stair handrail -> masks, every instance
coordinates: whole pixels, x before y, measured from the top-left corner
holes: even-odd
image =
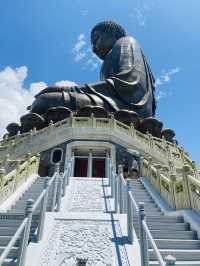
[[[154,239],[153,238],[151,233],[145,220],[142,220],[142,224],[143,228],[144,229],[149,240],[153,249],[158,260],[161,266],[166,266],[166,265],[165,261],[164,261],[162,256],[156,244]]]
[[[0,266],[4,263],[4,261],[8,255],[14,245],[20,236],[24,229],[28,221],[28,217],[24,218],[22,222],[18,228],[14,235],[11,239],[6,247],[0,257]]]
[[[6,200],[7,200],[10,195],[15,192],[18,187],[29,178],[32,174],[37,173],[39,165],[39,155],[33,156],[29,155],[31,156],[26,156],[26,157],[25,161],[17,160],[10,160],[8,155],[5,165],[10,162],[15,162],[16,164],[15,169],[11,170],[10,172],[6,173],[6,169],[2,168],[0,170],[0,204],[1,204]]]
[[[125,180],[123,176],[123,174],[122,165],[118,165],[118,173],[116,181],[118,183],[117,188],[117,193],[114,193],[115,197],[119,194],[119,196],[117,202],[119,205],[124,206],[123,201],[126,197],[127,201],[126,209],[122,208],[123,211],[120,211],[120,213],[126,213],[127,215],[127,225],[128,239],[131,244],[133,243],[133,212],[132,205],[136,211],[137,217],[138,215],[138,220],[140,240],[141,260],[141,265],[144,266],[148,266],[149,264],[148,251],[148,243],[147,236],[149,240],[157,258],[161,266],[167,266],[169,261],[173,263],[168,265],[175,265],[175,263],[176,259],[172,256],[169,257],[171,258],[166,257],[164,261],[163,257],[158,248],[152,235],[146,222],[146,216],[144,210],[144,203],[140,202],[139,205],[135,202],[134,196],[131,192],[130,184],[130,180]],[[126,186],[126,190],[123,189],[124,185]],[[115,208],[115,211],[118,211],[118,208]],[[112,178],[114,177],[113,175]]]
[[[42,238],[44,227],[44,221],[47,204],[49,188],[53,185],[54,185],[53,191],[54,197],[56,200],[53,210],[55,211],[55,209],[56,201],[58,206],[59,198],[63,197],[62,196],[62,180],[57,180],[58,177],[59,179],[59,164],[56,164],[54,174],[52,178],[46,177],[44,180],[44,187],[42,191],[35,202],[34,201],[30,199],[27,201],[27,205],[25,210],[25,214],[26,216],[22,221],[17,230],[11,239],[3,252],[0,257],[0,266],[2,266],[6,258],[14,245],[24,230],[24,232],[23,239],[21,240],[19,257],[18,258],[17,262],[17,266],[24,266],[25,264],[26,251],[27,249],[29,238],[33,212],[37,209],[38,205],[42,202],[39,217],[39,219],[37,231],[37,242],[39,242]],[[71,171],[71,163],[69,166],[69,170]],[[57,186],[56,183],[57,181],[61,181],[61,183],[57,183]],[[58,208],[56,210],[57,211],[60,209]]]
[[[5,260],[16,242],[19,238],[23,231],[23,237],[21,241],[20,246],[19,257],[17,261],[17,266],[24,266],[25,264],[26,251],[27,249],[29,239],[30,231],[31,226],[33,209],[32,208],[33,204],[33,200],[29,199],[27,202],[25,210],[25,216],[26,216],[22,221],[20,225],[15,233],[4,250],[0,257],[0,266],[2,266]]]

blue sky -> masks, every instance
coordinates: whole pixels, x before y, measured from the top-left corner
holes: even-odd
[[[26,112],[25,108],[33,99],[33,95],[47,84],[53,84],[60,81],[68,80],[79,83],[93,82],[99,80],[100,61],[93,56],[90,49],[90,29],[98,22],[105,20],[115,20],[124,26],[130,35],[134,36],[140,43],[157,79],[157,95],[158,99],[157,116],[164,123],[164,127],[169,127],[175,130],[179,142],[191,156],[195,160],[200,164],[199,141],[200,132],[199,117],[199,102],[200,94],[199,89],[200,55],[199,51],[200,43],[199,27],[200,23],[200,0],[194,0],[122,0],[103,0],[99,1],[91,0],[76,0],[72,1],[62,0],[0,0],[0,88],[1,92],[0,103],[3,111],[0,116],[1,135],[7,123],[18,119],[21,114]]]

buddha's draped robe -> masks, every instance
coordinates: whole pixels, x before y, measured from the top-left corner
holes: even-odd
[[[67,107],[73,111],[76,111],[87,105],[96,105],[104,107],[108,111],[113,112],[122,109],[132,110],[138,113],[140,117],[144,118],[154,116],[155,112],[154,83],[153,75],[140,47],[135,39],[131,37],[123,37],[116,41],[116,42],[112,49],[106,56],[102,65],[100,76],[101,81],[96,83],[83,85],[72,88],[50,88],[44,89],[40,94],[36,95],[36,99],[32,106],[31,111],[42,114],[46,108],[59,106],[62,105]],[[50,95],[48,104],[45,95]],[[59,91],[60,96],[57,95]],[[58,98],[56,99],[56,94]]]

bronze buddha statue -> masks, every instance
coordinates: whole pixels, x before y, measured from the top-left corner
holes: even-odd
[[[71,112],[79,116],[87,116],[93,112],[98,117],[107,117],[111,112],[118,119],[127,124],[134,123],[137,129],[140,129],[139,121],[145,119],[147,126],[146,131],[152,130],[148,126],[151,121],[162,131],[162,123],[154,118],[156,109],[154,77],[143,53],[137,41],[132,37],[128,36],[124,28],[120,25],[111,21],[106,21],[97,24],[91,31],[91,42],[93,51],[103,62],[100,73],[100,81],[90,84],[80,85],[69,87],[64,87],[52,86],[46,88],[37,94],[32,105],[28,107],[30,113],[21,117],[21,132],[25,132],[34,127],[38,129],[48,125],[50,120],[56,122],[69,116]],[[147,118],[151,118],[149,122]],[[12,129],[12,132],[17,131]]]

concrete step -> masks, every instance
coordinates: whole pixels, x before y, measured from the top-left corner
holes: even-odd
[[[18,226],[21,224],[22,220],[13,220],[5,219],[1,220],[0,218],[0,227],[3,226],[5,226],[6,224],[7,227]]]
[[[9,258],[11,259],[5,259],[2,265],[3,266],[17,266],[17,261],[15,260],[14,262],[13,259]]]
[[[146,208],[145,212],[147,216],[150,215],[162,215],[162,213],[159,209],[155,207],[152,207],[148,206],[150,207]]]
[[[141,189],[137,188],[137,189],[132,188],[131,190],[133,194],[140,194],[149,195],[149,194],[145,189]]]
[[[12,237],[10,236],[0,236],[0,245],[3,246],[7,246]],[[14,246],[19,246],[20,240],[18,239],[15,244]]]
[[[156,210],[155,209],[160,211],[160,209],[154,204],[146,202],[148,203],[145,202],[143,202],[142,203],[144,203],[144,210],[146,214],[146,211],[152,210]],[[140,202],[139,200],[138,204],[141,203],[141,200]]]
[[[196,249],[200,250],[200,240],[186,240],[168,239],[154,239],[158,248],[161,249]]]
[[[168,217],[163,215],[158,216],[160,217],[156,216],[147,216],[146,218],[147,222],[160,223],[179,223],[184,221],[182,217],[170,217],[172,216]],[[137,217],[133,217],[133,221],[138,221],[138,218]]]
[[[151,230],[151,233],[154,239],[172,239],[193,240],[197,240],[197,236],[196,232],[192,231],[178,231],[160,230]],[[137,234],[139,233],[137,228],[136,230]]]
[[[157,206],[155,202],[150,198],[144,199],[145,198],[141,198],[140,200],[135,199],[136,203],[143,202],[145,205],[148,204],[150,205],[151,204],[155,206]]]
[[[179,231],[185,231],[189,230],[189,224],[185,223],[153,223],[149,222],[149,224],[147,221],[148,226],[150,230],[162,230]],[[134,224],[134,227],[137,228],[139,227],[138,223]]]
[[[200,261],[200,250],[196,250],[178,249],[159,249],[159,252],[160,250],[162,256],[164,257],[170,254],[171,255],[175,257],[177,261]],[[149,249],[149,258],[150,262],[151,260],[155,261],[156,259],[155,252],[151,249]]]
[[[0,236],[13,236],[17,230],[17,227],[8,227],[4,226],[6,227],[1,227],[0,230]]]
[[[145,189],[143,185],[140,183],[134,183],[136,184],[131,184],[130,186],[132,190],[137,189]]]
[[[139,200],[151,199],[152,200],[151,196],[147,194],[143,195],[137,194],[132,193],[133,196],[136,201]]]
[[[176,265],[185,266],[200,266],[200,261],[178,261],[177,260]],[[155,261],[151,261],[150,260],[149,265],[154,266],[158,266],[158,265],[160,266],[159,262]]]
[[[32,189],[28,191],[27,190],[25,194],[30,193],[31,194],[40,192],[39,193],[43,190],[43,187],[39,187],[37,188],[32,188]]]
[[[10,251],[7,257],[8,258],[16,258],[18,254],[19,248],[20,247],[13,247]],[[0,246],[0,256],[2,254],[5,249],[5,246]]]

